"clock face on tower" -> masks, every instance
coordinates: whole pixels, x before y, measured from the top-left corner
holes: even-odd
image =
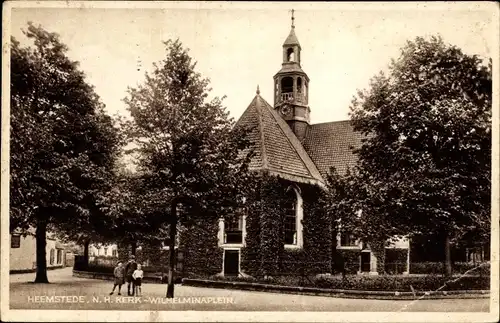
[[[288,105],[283,105],[280,109],[280,111],[281,115],[285,117],[289,117],[290,116],[292,112],[292,108]]]

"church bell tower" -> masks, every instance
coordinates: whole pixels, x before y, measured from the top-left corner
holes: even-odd
[[[283,45],[283,57],[282,68],[274,77],[274,108],[278,113],[288,124],[300,141],[304,138],[307,128],[310,122],[308,101],[309,79],[307,75],[301,68],[301,47],[299,42],[295,33],[294,14],[294,10],[292,10],[292,22],[290,32]]]

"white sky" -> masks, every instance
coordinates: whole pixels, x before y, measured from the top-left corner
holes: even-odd
[[[164,3],[160,6],[140,3],[134,5],[151,7],[142,9],[90,8],[17,8],[12,9],[11,32],[18,39],[23,40],[21,28],[26,28],[28,20],[40,25],[49,31],[59,33],[62,41],[69,47],[69,58],[79,61],[88,78],[105,104],[109,113],[126,114],[124,102],[127,86],[134,86],[143,80],[145,70],[151,70],[153,62],[160,61],[164,56],[163,40],[179,38],[194,59],[198,61],[197,70],[210,79],[214,95],[227,97],[225,104],[233,117],[238,118],[254,97],[257,84],[260,84],[261,95],[272,105],[272,77],[281,67],[282,45],[290,30],[290,9],[295,8],[296,33],[302,47],[302,67],[310,78],[310,102],[312,123],[347,119],[350,102],[357,89],[367,88],[371,77],[387,66],[391,58],[396,58],[404,42],[418,36],[441,35],[446,42],[459,46],[467,53],[494,56],[496,22],[493,18],[494,3],[463,6],[451,3],[407,3],[402,5],[367,3],[331,3],[213,3],[209,4],[191,3],[186,4]]]

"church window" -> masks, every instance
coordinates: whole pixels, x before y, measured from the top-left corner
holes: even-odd
[[[233,216],[229,218],[224,221],[224,243],[230,244],[233,243],[243,243],[243,214],[235,217]]]
[[[345,247],[349,247],[358,246],[357,244],[357,240],[353,234],[351,232],[347,231],[342,231],[340,235],[340,246]]]
[[[297,199],[294,191],[293,190],[287,194],[287,200],[285,204],[284,211],[284,243],[286,244],[293,245],[297,244],[297,216],[296,211]]]
[[[287,61],[290,62],[294,62],[295,60],[294,53],[294,49],[292,48],[288,48],[287,51]]]

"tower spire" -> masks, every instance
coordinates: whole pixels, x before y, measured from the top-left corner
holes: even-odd
[[[282,50],[283,58],[282,67],[274,77],[274,108],[288,124],[299,140],[303,139],[310,121],[309,114],[310,110],[308,105],[309,83],[309,79],[307,75],[301,68],[301,47],[299,42],[295,33],[295,10],[291,9],[289,12],[291,20],[291,27],[288,36],[282,46]]]

